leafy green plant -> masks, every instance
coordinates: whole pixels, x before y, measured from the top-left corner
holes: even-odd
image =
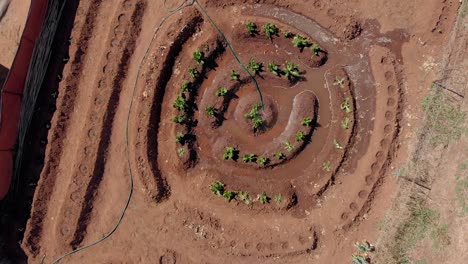
[[[254,35],[255,35],[257,31],[256,32],[257,27],[255,23],[253,22],[250,22],[246,23],[246,28],[249,34],[253,36]]]
[[[262,156],[263,157],[258,157],[257,159],[257,163],[263,166],[267,165],[269,161],[270,160],[266,157]]]
[[[295,136],[296,141],[301,142],[299,141],[304,141],[305,137],[305,136],[304,132],[300,131],[298,131]]]
[[[261,106],[260,104],[254,104],[248,113],[244,115],[245,118],[251,120],[252,122],[252,127],[254,130],[255,131],[262,127],[264,125],[264,121],[261,116],[260,112]]]
[[[205,60],[204,53],[202,52],[198,49],[193,52],[193,57],[195,61],[199,64],[203,64]]]
[[[375,248],[373,245],[366,241],[360,242],[362,243],[356,242],[355,245],[356,249],[362,252],[372,252],[376,249]]]
[[[346,97],[344,102],[340,105],[340,109],[343,110],[345,110],[346,113],[350,113],[352,112],[352,108],[350,104],[350,98],[348,97]]]
[[[184,92],[188,92],[190,89],[190,83],[186,80],[184,80],[181,86],[181,91]]]
[[[288,152],[292,152],[294,149],[294,145],[293,145],[288,141],[286,142],[285,143],[285,148]]]
[[[243,155],[242,159],[245,163],[254,162],[256,158],[256,155],[254,154],[247,154]]]
[[[296,47],[301,48],[308,47],[312,45],[312,42],[303,36],[299,35],[295,35],[292,41],[292,42],[295,48]]]
[[[274,196],[274,200],[277,205],[280,206],[282,201],[282,195],[280,194],[278,194]]]
[[[350,119],[349,117],[345,117],[341,122],[341,127],[344,129],[349,129],[349,125],[351,120]]]
[[[335,86],[339,86],[342,90],[344,87],[344,85],[346,80],[345,78],[341,78],[337,76],[336,75],[335,80],[333,84]]]
[[[216,115],[217,111],[217,109],[215,107],[210,105],[211,106],[207,106],[205,109],[206,114],[213,117]]]
[[[266,192],[261,193],[263,194],[259,194],[258,199],[262,204],[269,203],[270,199],[267,195]]]
[[[239,81],[240,79],[240,74],[234,70],[231,70],[231,72],[230,76],[232,80]]]
[[[312,123],[313,120],[312,119],[308,117],[304,117],[301,122],[302,127],[303,126],[310,127]]]
[[[334,139],[334,142],[333,142],[336,149],[344,150],[343,149],[345,148],[343,146],[338,143],[336,139]]]
[[[244,191],[242,191],[238,193],[238,197],[240,201],[244,202],[245,204],[250,205],[252,202],[252,198],[251,198],[249,193]]]
[[[216,91],[216,95],[219,96],[224,96],[228,94],[228,90],[224,87],[221,87]]]
[[[253,58],[252,57],[247,66],[247,68],[255,75],[256,75],[262,71],[262,64],[261,62],[259,63]]]
[[[185,154],[185,149],[181,147],[181,149],[180,147],[177,151],[177,153],[179,157],[183,157]]]
[[[272,34],[273,35],[277,35],[279,31],[278,27],[274,24],[270,23],[266,23],[263,27],[263,31],[266,35],[268,39],[271,39]]]
[[[224,194],[225,188],[225,184],[223,182],[219,181],[215,181],[214,183],[209,186],[210,190],[216,195],[221,196]]]
[[[332,168],[332,165],[330,161],[327,161],[322,164],[322,169],[328,172],[330,172]]]
[[[199,74],[198,70],[192,67],[188,69],[188,71],[191,78],[194,79],[199,75]]]
[[[311,47],[311,51],[317,56],[321,53],[319,52],[323,52],[322,51],[321,47],[317,44],[313,44]]]
[[[352,260],[354,264],[369,264],[368,259],[367,257],[359,254],[355,255],[354,253],[352,256]]]
[[[285,155],[281,152],[275,152],[274,155],[277,159],[284,159],[285,157]]]
[[[264,121],[263,119],[259,117],[254,117],[256,118],[252,119],[252,127],[254,130],[255,131],[259,129],[264,126]]]
[[[183,132],[179,132],[176,136],[176,141],[175,139],[176,143],[178,143],[183,144],[185,141],[187,135],[185,135],[187,134]]]
[[[222,196],[229,202],[235,198],[237,196],[237,192],[233,191],[224,191],[224,192]]]
[[[238,151],[236,148],[227,146],[229,147],[226,147],[224,152],[223,157],[226,160],[235,160],[237,159]]]
[[[292,79],[296,79],[301,77],[301,73],[299,71],[298,66],[291,62],[287,61],[286,62],[284,70],[284,76],[290,80]]]
[[[268,64],[268,70],[273,74],[277,76],[279,76],[281,71],[279,68],[279,67],[276,63],[272,62]]]
[[[184,123],[186,119],[186,115],[184,114],[177,116],[172,119],[173,122],[179,124],[180,124]]]
[[[186,109],[187,107],[187,103],[184,95],[183,94],[179,94],[176,98],[175,102],[173,103],[173,107],[178,110],[182,111]]]
[[[286,30],[283,31],[283,36],[286,38],[288,38],[292,37],[292,33],[290,31]]]

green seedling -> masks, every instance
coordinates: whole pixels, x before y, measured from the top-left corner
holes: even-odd
[[[268,64],[268,70],[273,74],[277,76],[279,76],[281,72],[281,70],[280,70],[278,65],[276,63],[272,62]]]
[[[254,162],[256,158],[256,155],[254,154],[247,154],[243,155],[242,159],[245,163]]]
[[[229,202],[234,199],[237,195],[237,192],[233,191],[224,191],[223,196],[228,202]]]
[[[321,53],[319,52],[323,52],[322,51],[321,47],[317,44],[313,44],[311,47],[311,51],[317,56]]]
[[[272,35],[277,35],[279,31],[278,27],[275,25],[270,23],[266,23],[263,27],[263,31],[266,35],[266,37],[270,40]]]
[[[237,158],[237,156],[238,150],[233,147],[226,147],[224,152],[223,157],[226,160],[236,160]]]
[[[280,194],[278,194],[274,196],[274,200],[277,205],[280,206],[282,201],[282,195]]]
[[[345,78],[341,78],[337,76],[336,76],[335,80],[333,84],[334,86],[338,86],[342,89],[344,89],[344,85],[346,80]]]
[[[301,73],[299,71],[298,66],[292,63],[293,62],[286,61],[284,72],[284,76],[290,80],[293,79],[299,78],[301,77]]]
[[[251,58],[251,59],[248,64],[247,67],[254,75],[256,75],[261,72],[262,64],[261,62],[259,63],[256,62],[254,58]]]
[[[346,113],[350,113],[352,112],[352,108],[350,104],[350,98],[348,97],[346,97],[344,102],[340,105],[340,109],[343,110],[345,110]]]
[[[191,78],[194,79],[199,75],[199,74],[198,70],[192,67],[188,69],[188,71]]]
[[[217,111],[217,109],[213,106],[207,106],[205,109],[206,114],[213,117],[216,115]]]
[[[197,50],[193,52],[193,57],[195,61],[199,64],[203,64],[205,60],[204,53],[202,52],[198,49]]]
[[[182,111],[186,109],[187,107],[187,103],[184,95],[183,94],[179,94],[176,99],[174,103],[173,102],[173,107],[178,110]]]
[[[248,22],[246,25],[247,32],[252,36],[256,34],[256,31],[257,27],[255,23],[253,22]]]
[[[258,195],[258,199],[262,204],[269,203],[270,199],[267,195],[266,192],[262,192],[264,193]]]
[[[288,38],[292,37],[292,33],[290,31],[286,30],[283,31],[283,36],[286,38]]]
[[[341,121],[341,127],[344,129],[349,129],[350,121],[351,121],[350,118],[346,117]]]
[[[240,201],[244,202],[245,204],[250,205],[252,202],[252,200],[249,193],[247,192],[242,191],[238,193],[238,197]]]
[[[305,137],[305,136],[304,132],[300,131],[298,131],[295,136],[296,141],[300,142],[303,141],[304,141]]]
[[[230,76],[232,80],[239,81],[240,79],[240,74],[234,70],[231,70],[231,72]]]
[[[224,194],[225,189],[225,185],[224,183],[220,181],[217,181],[215,182],[209,186],[210,190],[216,195],[221,196]]]
[[[362,252],[372,252],[376,249],[375,248],[373,245],[366,241],[361,242],[363,243],[356,242],[355,245],[356,249],[357,249]]]
[[[293,151],[294,149],[294,145],[293,145],[288,141],[286,142],[285,143],[285,149],[289,152]]]
[[[284,159],[285,157],[285,155],[281,152],[275,152],[274,155],[277,159]]]
[[[331,162],[329,161],[327,161],[322,164],[322,169],[325,171],[330,172],[332,168]]]
[[[184,80],[181,86],[181,91],[184,92],[188,92],[190,89],[190,83],[188,81]]]
[[[352,260],[354,264],[369,264],[368,260],[366,256],[360,255],[359,254],[357,255],[353,254],[352,256]]]
[[[172,121],[175,123],[180,124],[184,123],[186,119],[186,115],[184,114],[182,115],[180,115],[173,118]]]
[[[336,139],[334,139],[334,142],[333,142],[336,149],[344,150],[344,147],[338,143]]]
[[[183,148],[179,148],[177,151],[177,153],[179,157],[183,157],[185,154],[185,149]]]
[[[221,87],[216,91],[216,95],[219,96],[224,96],[228,94],[228,90],[224,87]]]
[[[312,123],[313,120],[312,119],[308,117],[304,117],[301,122],[301,125],[306,127],[310,127]]]
[[[186,137],[187,136],[186,133],[182,132],[179,132],[176,136],[176,143],[184,144]]]
[[[300,35],[295,35],[292,41],[292,42],[295,48],[296,47],[301,48],[308,47],[312,45],[312,42],[306,38]]]
[[[260,165],[264,166],[268,164],[269,160],[268,158],[261,156],[263,157],[258,157],[257,159],[257,163]]]
[[[262,127],[263,127],[264,123],[264,120],[260,117],[254,117],[256,118],[252,119],[252,127],[254,130],[255,131]]]
[[[255,131],[262,127],[264,125],[264,121],[261,116],[260,113],[261,105],[259,104],[254,104],[251,109],[248,113],[244,115],[245,118],[251,120],[252,122],[252,127],[254,130]]]

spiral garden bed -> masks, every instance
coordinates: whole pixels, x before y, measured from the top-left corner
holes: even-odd
[[[160,18],[148,15],[157,5],[143,0],[125,0],[116,5],[98,1],[83,1],[78,8],[70,49],[59,90],[56,113],[51,123],[45,161],[22,246],[30,258],[50,261],[68,251],[88,244],[105,234],[118,217],[125,202],[130,176],[134,179],[133,196],[124,219],[116,233],[99,246],[103,249],[100,254],[70,256],[70,261],[157,263],[212,263],[229,259],[228,263],[301,263],[331,256],[344,246],[338,240],[351,236],[369,211],[395,151],[402,103],[400,57],[401,44],[405,39],[399,32],[379,33],[375,24],[367,23],[364,31],[359,27],[348,27],[344,38],[339,38],[313,20],[290,9],[271,5],[232,5],[226,1],[206,4],[207,11],[215,17],[216,29],[204,13],[192,6],[176,11],[158,27],[145,27],[158,24]],[[98,15],[102,18],[103,26],[98,27]],[[90,64],[97,71],[89,71]]]

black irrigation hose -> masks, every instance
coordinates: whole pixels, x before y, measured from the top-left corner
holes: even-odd
[[[159,24],[155,29],[151,40],[145,51],[144,55],[139,65],[136,77],[133,85],[133,89],[129,108],[127,113],[125,134],[126,154],[128,170],[130,178],[129,193],[125,205],[119,218],[115,226],[109,232],[99,239],[94,242],[71,251],[59,257],[52,262],[52,264],[57,264],[66,257],[101,243],[112,235],[120,225],[127,210],[133,194],[133,187],[134,183],[129,152],[129,128],[130,116],[134,101],[136,89],[143,63],[144,63],[149,53],[151,47],[156,36],[164,22],[176,12],[181,10],[187,7],[192,6],[196,3],[202,12],[208,19],[222,37],[237,62],[248,74],[254,83],[259,94],[262,107],[263,107],[263,98],[257,82],[255,78],[241,62],[231,45],[223,33],[207,13],[206,11],[197,0],[187,0],[175,8],[168,8],[167,5],[168,0],[164,0],[163,4],[169,14],[163,17]],[[41,262],[41,264],[44,260],[44,257]]]

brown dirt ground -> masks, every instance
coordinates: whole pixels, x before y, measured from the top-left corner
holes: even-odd
[[[69,251],[94,242],[113,228],[123,209],[129,192],[129,178],[133,176],[133,195],[122,222],[114,234],[100,244],[66,257],[66,263],[350,263],[355,241],[376,241],[379,235],[375,226],[391,206],[397,187],[395,180],[391,175],[394,166],[409,156],[421,113],[418,107],[434,76],[434,64],[441,59],[457,14],[459,1],[312,0],[308,1],[200,1],[226,36],[245,65],[252,57],[264,63],[264,71],[256,78],[271,110],[262,113],[269,118],[268,127],[261,133],[252,133],[240,114],[257,94],[252,83],[235,61],[225,44],[214,41],[219,37],[206,16],[195,6],[188,7],[168,18],[152,39],[156,27],[167,13],[160,1],[136,0],[83,0],[70,2],[63,23],[69,25],[60,30],[55,43],[57,47],[45,86],[48,94],[58,91],[57,100],[44,99],[44,115],[36,118],[36,128],[44,127],[40,120],[52,119],[50,128],[30,143],[35,150],[26,164],[31,174],[40,174],[21,246],[29,263],[49,263]],[[327,52],[326,63],[317,68],[317,60],[309,49],[301,51],[280,33],[269,41],[263,33],[250,37],[242,33],[246,21],[254,21],[260,29],[267,21],[309,38]],[[230,202],[212,194],[208,186],[216,180],[224,181],[228,190],[249,192],[252,198],[265,191],[271,198],[280,193],[283,201],[263,204],[256,200],[247,206],[238,198]],[[295,83],[268,73],[267,64],[273,60],[282,67],[287,59],[298,65],[304,78]],[[186,113],[189,121],[179,126],[170,120],[181,112],[172,107],[184,80],[190,80],[193,88],[184,94],[191,107]],[[272,162],[266,166],[243,163],[241,158],[246,152],[268,157]],[[224,121],[216,127],[204,113],[207,105],[217,106]],[[221,157],[226,146],[236,146],[241,156],[237,161],[226,161]],[[196,136],[183,146],[174,141],[179,130]],[[191,56],[196,48],[204,51],[208,63],[197,64]],[[224,101],[213,94],[218,87],[226,87],[231,92]],[[299,124],[303,117],[311,117],[314,121],[310,132]],[[240,83],[229,79],[231,68],[242,74]],[[272,153],[280,150],[287,156],[282,162],[275,162]],[[187,71],[192,66],[202,74],[192,80]],[[302,129],[306,135],[305,142],[297,142],[294,137]],[[282,147],[287,140],[294,145],[291,155]],[[348,114],[341,106],[347,97],[351,110]],[[56,77],[63,65],[63,78],[59,83]],[[341,125],[346,117],[351,121],[346,130]],[[338,77],[345,79],[342,86],[334,84]],[[182,146],[185,152],[179,158],[178,151]],[[345,149],[335,148],[334,140]]]

